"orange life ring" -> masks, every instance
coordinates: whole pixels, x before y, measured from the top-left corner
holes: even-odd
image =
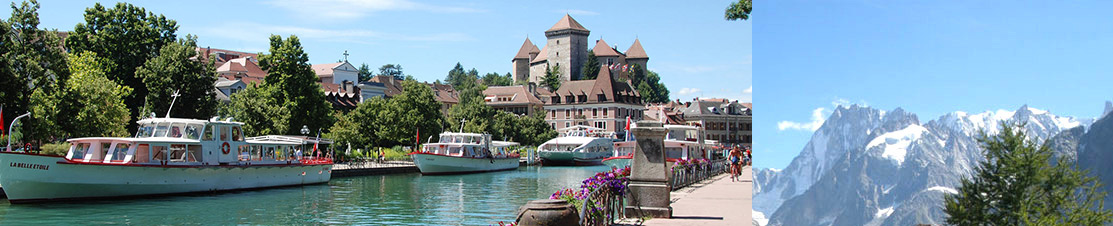
[[[230,152],[230,146],[228,142],[224,142],[221,147],[223,154],[229,154]]]

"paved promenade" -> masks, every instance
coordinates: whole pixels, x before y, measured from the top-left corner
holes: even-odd
[[[644,223],[648,226],[666,225],[752,225],[752,172],[750,167],[745,167],[741,176],[742,182],[732,182],[728,174],[723,174],[703,182],[675,191],[671,193],[673,212],[673,219],[652,219]]]

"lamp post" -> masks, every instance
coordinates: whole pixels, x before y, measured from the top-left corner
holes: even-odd
[[[309,130],[307,126],[308,125],[303,125],[303,126],[300,130],[300,131],[303,135],[307,136],[310,131]]]
[[[19,120],[20,119],[22,118],[30,115],[30,112],[25,113],[25,114],[18,116],[14,119],[13,120],[8,128],[9,129],[8,134],[8,142],[5,151],[7,152],[11,152],[11,144],[10,146],[11,140],[11,136],[12,138],[11,131],[15,128],[13,128]],[[25,150],[23,151],[28,151],[26,150]]]

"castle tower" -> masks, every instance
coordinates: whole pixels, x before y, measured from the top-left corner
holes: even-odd
[[[616,64],[620,65],[625,64],[625,56],[618,52],[602,39],[599,39],[596,43],[592,50],[595,55],[604,68],[612,64]]]
[[[516,82],[527,81],[530,77],[530,63],[540,52],[537,46],[532,43],[527,37],[519,51],[512,60],[513,77]]]
[[[636,64],[642,66],[643,68],[647,68],[647,62],[649,58],[648,57],[639,40],[635,39],[634,43],[631,46],[626,52],[626,58],[625,60],[627,64],[632,65]]]
[[[587,39],[590,32],[567,14],[551,28],[545,32],[547,39],[546,49],[548,50],[547,56],[549,67],[559,66],[564,81],[573,80],[577,80],[582,77],[581,68],[587,57]],[[539,76],[543,77],[543,73]]]

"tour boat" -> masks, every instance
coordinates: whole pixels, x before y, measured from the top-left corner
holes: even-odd
[[[543,165],[598,165],[602,164],[602,160],[612,153],[613,147],[614,137],[613,133],[604,133],[602,129],[593,127],[583,126],[574,126],[563,129],[559,136],[542,144],[537,148],[539,157]]]
[[[420,150],[410,153],[414,163],[423,175],[452,174],[474,173],[515,169],[519,167],[519,154],[509,152],[511,148],[519,144],[515,142],[491,141],[491,135],[487,134],[446,132],[440,134],[438,142],[424,144]]]
[[[111,198],[236,190],[323,183],[329,182],[333,161],[325,158],[303,157],[299,148],[307,139],[282,136],[244,137],[241,128],[243,123],[216,117],[208,120],[167,118],[147,118],[138,121],[139,129],[135,137],[89,137],[68,139],[70,147],[66,156],[54,156],[14,152],[0,152],[0,164],[9,166],[0,168],[0,182],[11,203],[99,198]]]
[[[698,140],[700,129],[699,127],[683,125],[663,125],[669,131],[664,141],[666,160],[670,165],[682,159],[686,160],[703,159],[707,157],[703,150],[705,150],[706,144],[700,144]],[[603,160],[604,165],[621,168],[629,165],[637,142],[630,138],[630,141],[615,142],[613,155]]]

